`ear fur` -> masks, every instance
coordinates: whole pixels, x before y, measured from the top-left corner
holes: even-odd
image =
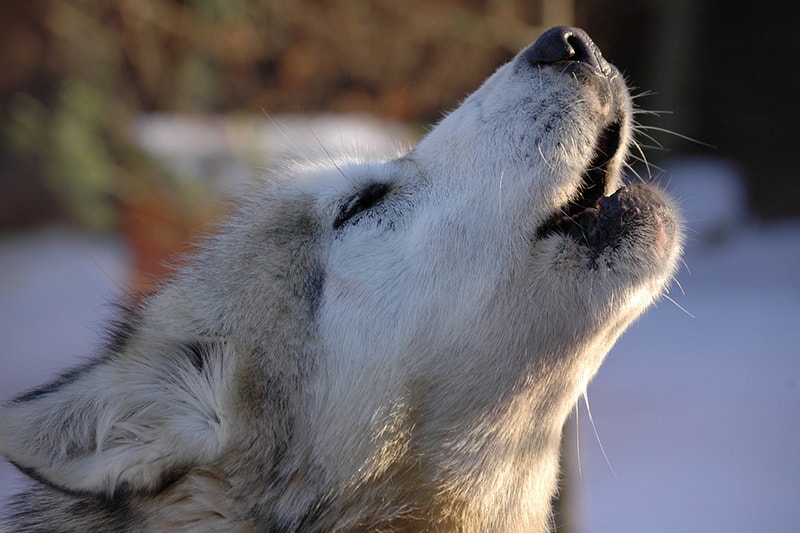
[[[219,455],[226,441],[228,425],[223,404],[226,397],[224,367],[226,346],[223,340],[203,339],[188,342],[148,340],[134,333],[126,336],[120,350],[93,361],[51,384],[20,397],[0,407],[0,452],[21,469],[44,482],[69,491],[112,495],[121,491],[153,491],[192,466],[210,461]]]

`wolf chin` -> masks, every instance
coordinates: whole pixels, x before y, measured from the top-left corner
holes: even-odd
[[[550,502],[558,483],[559,444],[563,423],[616,339],[669,286],[681,251],[679,221],[670,201],[655,186],[639,183],[623,186],[621,177],[632,135],[632,104],[624,80],[581,29],[563,27],[551,29],[494,74],[410,151],[385,161],[342,160],[294,166],[259,185],[185,267],[139,307],[119,312],[103,354],[51,383],[4,404],[0,410],[0,452],[36,482],[6,507],[7,531],[399,531],[526,532],[547,530],[551,524]]]

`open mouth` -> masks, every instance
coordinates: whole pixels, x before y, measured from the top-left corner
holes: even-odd
[[[620,122],[614,122],[605,127],[598,137],[595,147],[593,158],[583,174],[582,181],[576,196],[558,209],[556,213],[537,230],[537,237],[541,238],[553,233],[562,233],[570,235],[580,241],[588,241],[593,221],[599,217],[601,205],[609,182],[608,165],[620,146]]]

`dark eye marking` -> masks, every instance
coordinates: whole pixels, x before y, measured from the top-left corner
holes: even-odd
[[[358,215],[370,209],[380,203],[390,189],[389,185],[382,183],[371,183],[356,194],[350,197],[340,208],[340,210],[333,224],[334,229],[338,229]]]

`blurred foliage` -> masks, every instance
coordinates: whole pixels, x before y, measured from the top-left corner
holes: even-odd
[[[182,113],[358,111],[421,124],[434,122],[495,68],[538,34],[543,23],[543,2],[526,0],[479,0],[463,1],[397,0],[347,1],[319,0],[121,0],[113,3],[87,0],[11,0],[4,3],[4,16],[0,24],[0,104],[4,113],[2,158],[21,157],[32,163],[79,223],[94,227],[113,227],[120,198],[134,194],[137,187],[163,188],[169,180],[133,146],[129,138],[132,120],[141,112],[178,112]]]

